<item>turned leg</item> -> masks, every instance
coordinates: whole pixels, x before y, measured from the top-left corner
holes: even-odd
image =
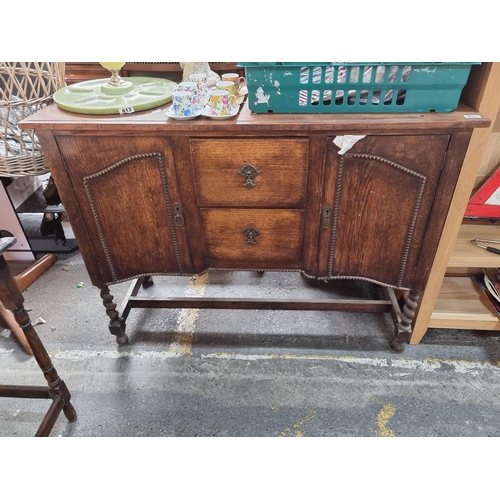
[[[396,352],[400,353],[404,351],[406,343],[410,340],[411,334],[411,325],[415,315],[415,311],[418,304],[419,294],[411,291],[405,296],[400,321],[396,323],[395,334],[395,338],[391,341],[390,345]]]
[[[154,284],[154,282],[152,278],[152,276],[144,276],[143,280],[142,281],[142,287],[144,288],[148,288]]]
[[[121,317],[116,309],[116,305],[113,301],[114,297],[110,292],[109,287],[105,286],[105,287],[101,289],[100,295],[104,305],[106,309],[106,313],[110,319],[109,326],[110,333],[116,336],[116,340],[119,345],[124,345],[128,343],[128,337],[125,333],[125,320]]]

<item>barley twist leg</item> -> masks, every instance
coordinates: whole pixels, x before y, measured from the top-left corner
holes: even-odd
[[[109,326],[108,325],[111,334],[116,336],[116,342],[120,345],[124,345],[128,343],[128,337],[125,333],[125,320],[121,317],[116,309],[116,305],[113,300],[114,298],[110,292],[109,287],[106,286],[101,289],[100,295],[107,314],[110,319]]]

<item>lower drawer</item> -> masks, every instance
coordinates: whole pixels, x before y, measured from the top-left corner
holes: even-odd
[[[302,253],[304,218],[304,209],[201,209],[201,215],[203,223],[209,262],[209,267],[216,268],[257,269],[300,269],[302,262]]]

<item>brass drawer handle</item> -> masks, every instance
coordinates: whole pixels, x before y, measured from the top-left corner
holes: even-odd
[[[242,176],[246,178],[246,180],[243,184],[243,186],[248,188],[249,189],[250,189],[256,186],[256,184],[253,180],[256,176],[260,174],[260,171],[255,167],[249,163],[242,167],[238,173]]]
[[[254,245],[258,243],[253,239],[255,238],[261,234],[256,228],[252,226],[249,226],[243,230],[242,233],[243,234],[248,238],[246,242],[245,243],[249,245]]]

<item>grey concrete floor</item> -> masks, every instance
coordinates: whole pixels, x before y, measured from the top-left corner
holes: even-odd
[[[394,331],[390,315],[331,312],[184,310],[132,310],[126,323],[130,344],[119,348],[107,327],[108,320],[97,289],[91,285],[79,251],[62,257],[23,293],[32,322],[44,320],[35,327],[62,379],[67,383],[79,419],[70,425],[61,414],[50,436],[76,437],[175,436],[361,437],[382,436],[500,436],[498,412],[500,405],[500,334],[462,330],[429,330],[420,345],[408,345],[402,355],[390,351],[388,340]],[[202,278],[176,277],[155,277],[155,285],[140,294],[151,295],[234,297],[325,297],[337,293],[331,285],[313,287],[295,273],[209,273]],[[47,400],[0,398],[0,437],[33,436],[50,404]],[[46,383],[33,357],[25,354],[12,334],[4,330],[0,336],[0,371],[2,384],[42,385]],[[378,292],[373,285],[352,283],[342,296],[357,294],[372,296]],[[119,308],[130,283],[110,287]]]

